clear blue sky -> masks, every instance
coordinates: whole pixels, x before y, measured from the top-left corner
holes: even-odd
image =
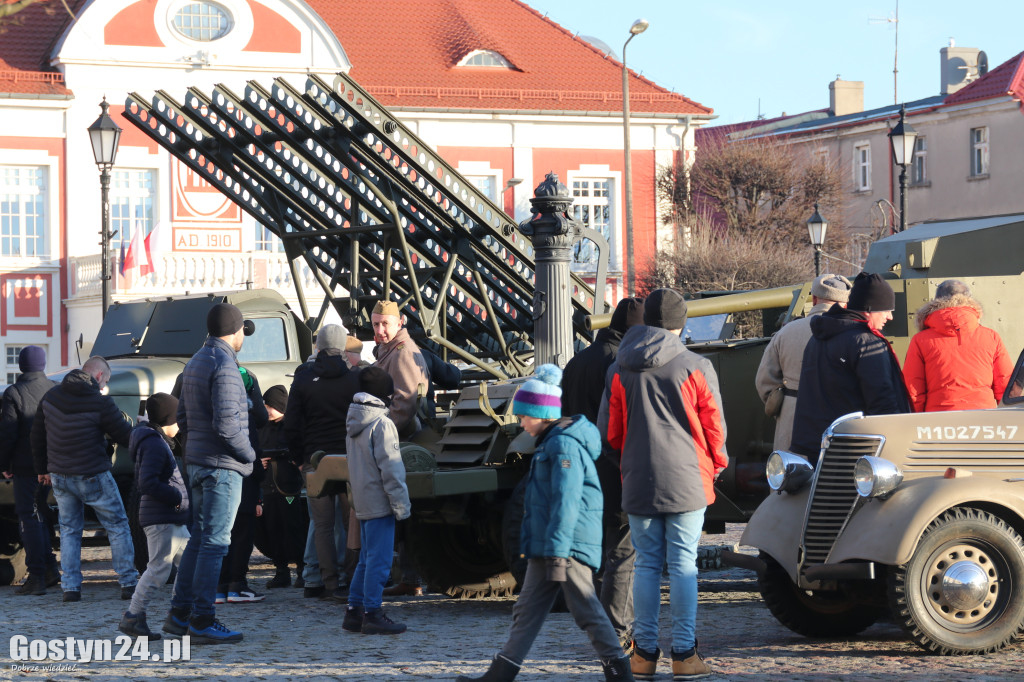
[[[894,26],[884,20],[893,18],[897,0],[842,3],[829,0],[718,0],[699,2],[680,0],[643,0],[636,2],[605,0],[525,0],[529,5],[572,32],[603,39],[619,58],[631,24],[639,17],[648,19],[651,27],[628,44],[627,65],[667,89],[672,89],[715,110],[717,125],[754,119],[760,110],[767,118],[829,107],[828,83],[836,77],[865,83],[865,107],[869,109],[893,103]],[[953,36],[957,46],[976,47],[986,51],[991,69],[1023,51],[1024,4],[1017,0],[996,3],[944,0],[902,0],[899,4],[899,100],[913,100],[939,94],[939,51]]]

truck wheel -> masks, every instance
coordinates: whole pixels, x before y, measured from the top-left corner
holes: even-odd
[[[442,592],[454,597],[465,598],[511,595],[516,581],[506,569],[504,557],[486,543],[482,543],[473,528],[468,525],[414,521],[410,535],[415,566],[421,577],[431,590]]]
[[[10,585],[18,583],[24,578],[27,572],[25,561],[25,551],[21,541],[17,518],[13,516],[0,518],[0,585]]]
[[[970,508],[953,508],[934,521],[923,534],[915,552],[907,564],[895,568],[890,574],[889,597],[892,610],[900,624],[912,639],[928,651],[942,655],[984,654],[1003,648],[1012,641],[1024,623],[1024,544],[1020,535],[1001,519],[986,511]]]
[[[798,634],[814,638],[842,637],[856,634],[871,626],[885,613],[883,608],[864,603],[862,599],[839,591],[811,591],[800,589],[790,578],[787,572],[770,556],[763,552],[759,555],[768,567],[758,581],[758,587],[769,610],[780,623]]]

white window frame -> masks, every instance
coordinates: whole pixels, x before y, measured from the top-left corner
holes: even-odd
[[[285,253],[284,241],[268,228],[258,221],[254,221],[254,251],[264,253]]]
[[[621,172],[611,171],[609,165],[597,164],[583,164],[578,169],[567,171],[566,184],[569,194],[573,199],[573,204],[570,210],[574,218],[580,215],[576,208],[581,205],[580,198],[576,194],[575,188],[577,183],[585,181],[607,181],[607,197],[598,197],[598,202],[588,202],[592,206],[608,206],[608,229],[605,235],[609,243],[608,265],[610,273],[621,272],[623,260],[620,235],[622,222],[622,213],[620,209],[621,185]],[[578,242],[573,248],[570,266],[573,271],[587,273],[596,271],[596,260],[581,263],[576,260],[580,246]],[[595,227],[591,222],[587,227]]]
[[[927,136],[919,135],[915,141],[912,160],[911,185],[923,185],[928,183],[927,166]]]
[[[122,244],[126,250],[137,228],[142,228],[140,239],[146,238],[158,222],[158,188],[159,174],[156,168],[122,167],[115,166],[111,172],[110,204],[111,208],[111,234],[110,247],[113,252],[118,253]],[[130,217],[115,216],[115,206],[121,207],[124,203],[127,199]],[[148,174],[149,178],[149,188],[135,182]],[[146,200],[149,200],[149,215],[136,215],[140,208],[144,214]],[[121,179],[127,173],[128,186],[119,186]]]
[[[501,54],[492,50],[473,50],[465,55],[456,66],[463,67],[491,68],[514,69],[513,65]]]
[[[870,142],[864,141],[855,144],[853,148],[853,159],[854,187],[856,192],[867,192],[871,191],[871,151]]]
[[[457,166],[456,170],[494,203],[501,207],[504,207],[504,171],[500,168],[493,168],[489,161],[460,161]],[[481,185],[485,179],[493,183],[494,195],[490,195]]]
[[[970,151],[970,177],[976,177],[987,176],[989,172],[989,138],[987,125],[982,127],[971,128],[969,133]]]
[[[24,342],[5,343],[5,383],[9,385],[15,383],[17,379],[22,373],[19,364],[19,355],[22,349],[30,345],[35,345],[40,347],[48,354],[48,344]]]
[[[0,168],[0,179],[4,180],[0,187],[0,195],[5,203],[8,197],[16,197],[12,213],[0,215],[0,226],[5,219],[16,218],[9,223],[12,229],[17,222],[17,233],[4,234],[0,228],[0,258],[31,259],[49,259],[52,253],[52,208],[48,199],[52,191],[51,182],[52,174],[50,168],[37,164],[24,164],[4,163]],[[40,214],[27,214],[22,210],[27,202],[39,206]],[[7,178],[12,178],[16,183],[7,186]],[[32,223],[32,231],[29,235],[29,223]]]

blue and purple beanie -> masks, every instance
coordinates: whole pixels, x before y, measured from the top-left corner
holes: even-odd
[[[562,370],[554,364],[544,364],[537,368],[535,375],[523,384],[514,396],[513,411],[515,415],[532,417],[540,419],[561,419],[561,400],[562,392],[560,385]]]

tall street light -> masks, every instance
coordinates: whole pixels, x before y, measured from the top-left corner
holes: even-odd
[[[105,318],[105,314],[111,303],[110,296],[110,282],[111,278],[110,265],[110,207],[109,203],[110,173],[115,161],[121,130],[108,114],[109,105],[104,97],[100,105],[102,113],[94,123],[88,128],[96,164],[100,170],[102,211],[101,240],[101,288],[102,292],[101,309],[101,319]]]
[[[820,215],[817,201],[814,207],[814,213],[806,222],[811,242],[814,248],[815,252],[814,260],[815,264],[815,278],[821,274],[821,252],[828,226],[828,222]]]
[[[624,140],[625,205],[626,228],[627,264],[628,271],[627,290],[629,296],[634,296],[635,290],[634,245],[632,204],[632,186],[630,136],[630,121],[628,71],[626,64],[626,49],[630,41],[648,28],[649,22],[642,18],[637,20],[630,26],[630,34],[623,46],[622,59],[623,122]]]
[[[916,141],[918,134],[905,120],[905,105],[901,105],[900,110],[899,122],[889,133],[892,149],[893,161],[902,168],[899,178],[900,192],[900,231],[905,231],[907,227],[906,200],[907,180],[907,165],[912,160]]]

